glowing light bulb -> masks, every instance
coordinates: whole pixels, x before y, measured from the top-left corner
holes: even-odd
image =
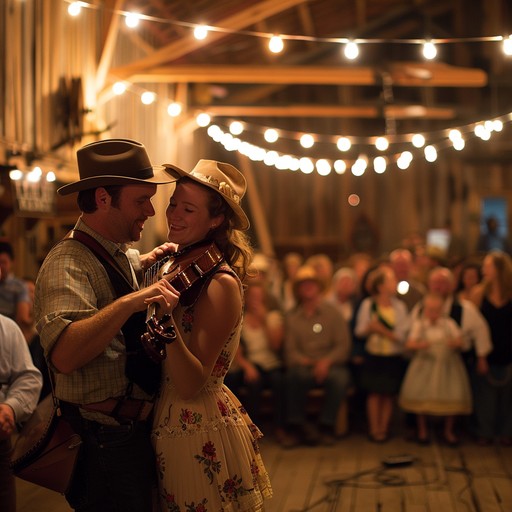
[[[313,136],[309,134],[305,134],[301,136],[300,141],[301,146],[305,148],[311,148],[314,144],[315,141],[314,140]]]
[[[229,129],[232,134],[235,135],[239,135],[243,132],[244,128],[242,123],[238,121],[233,121],[230,125]]]
[[[345,137],[339,137],[337,141],[337,146],[339,150],[344,152],[348,151],[351,147],[351,142],[349,138]]]
[[[385,151],[389,146],[389,142],[387,138],[385,137],[378,137],[375,144],[376,148],[381,151]]]
[[[69,15],[74,17],[79,15],[81,11],[82,6],[82,2],[78,1],[74,2],[73,2],[68,6],[68,10],[67,10]]]
[[[299,168],[302,173],[307,174],[311,174],[314,170],[314,165],[310,158],[304,157],[300,159],[299,164]]]
[[[348,42],[345,46],[344,51],[345,57],[350,60],[354,60],[358,57],[359,53],[358,45],[354,42]]]
[[[420,148],[424,146],[425,142],[425,138],[423,135],[419,134],[415,134],[412,138],[412,143],[416,148]]]
[[[269,50],[273,53],[277,53],[275,54],[282,52],[284,45],[282,38],[279,36],[272,36],[269,42]]]
[[[196,117],[196,121],[199,127],[205,127],[209,125],[211,121],[211,120],[210,116],[206,113],[201,113]]]
[[[208,33],[208,27],[203,25],[199,25],[195,27],[194,31],[194,35],[195,39],[199,40],[203,40],[207,37]]]
[[[316,163],[316,167],[318,174],[322,176],[326,176],[330,174],[331,172],[331,166],[327,159],[318,159]]]
[[[125,83],[121,81],[117,81],[119,82],[114,83],[112,87],[114,94],[118,95],[122,95],[126,91],[126,87],[127,88]]]
[[[504,55],[511,56],[512,54],[512,35],[509,35],[509,37],[504,39],[503,42],[503,52],[506,54]]]
[[[379,174],[381,174],[385,172],[386,171],[387,163],[385,158],[381,156],[379,156],[374,159],[373,163],[374,167],[374,171]]]
[[[334,169],[337,174],[341,175],[345,173],[347,167],[345,161],[341,160],[336,160],[334,163]]]
[[[130,28],[134,28],[138,26],[140,21],[140,15],[136,13],[127,13],[125,17],[125,24]]]
[[[172,117],[176,117],[180,115],[182,111],[182,107],[180,103],[176,102],[172,102],[167,106],[167,111],[168,115]]]
[[[147,91],[141,94],[141,102],[146,105],[149,105],[153,103],[156,99],[156,94],[153,92]]]
[[[435,147],[431,145],[429,145],[424,148],[425,159],[429,162],[433,162],[437,160],[437,151]]]
[[[437,54],[437,50],[435,46],[432,42],[425,42],[423,46],[423,55],[427,60],[431,60],[435,58]]]
[[[277,141],[279,137],[278,132],[274,129],[270,128],[265,131],[264,136],[265,140],[270,143],[273,143]]]

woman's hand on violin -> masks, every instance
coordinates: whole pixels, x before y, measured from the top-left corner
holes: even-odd
[[[166,242],[154,248],[151,252],[144,254],[140,255],[140,260],[141,266],[144,271],[163,258],[168,255],[175,252],[177,249],[177,245],[170,242]]]

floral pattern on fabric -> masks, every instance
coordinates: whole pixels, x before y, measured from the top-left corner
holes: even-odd
[[[217,460],[215,445],[211,442],[207,442],[203,447],[202,451],[202,455],[196,455],[193,457],[204,466],[203,471],[209,479],[209,483],[212,484],[213,482],[213,474],[215,473],[219,474],[221,467],[221,462]]]

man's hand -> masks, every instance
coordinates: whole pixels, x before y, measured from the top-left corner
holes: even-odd
[[[144,254],[140,254],[140,261],[142,269],[145,271],[154,264],[166,256],[172,253],[177,251],[177,245],[173,243],[169,242],[164,243],[154,248],[151,252]]]
[[[9,437],[14,432],[15,424],[15,417],[13,409],[9,405],[2,403],[0,406],[0,439],[5,439]]]

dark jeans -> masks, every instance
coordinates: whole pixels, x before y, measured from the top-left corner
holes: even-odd
[[[225,378],[225,383],[236,396],[240,398],[240,389],[245,387],[246,395],[241,397],[241,401],[248,413],[254,423],[259,424],[261,421],[261,409],[263,392],[266,388],[271,390],[273,403],[272,408],[274,416],[274,427],[283,427],[285,424],[285,404],[284,373],[282,369],[278,368],[268,371],[256,365],[260,374],[260,379],[255,382],[244,382],[242,370],[236,370],[228,373]]]
[[[113,427],[101,425],[95,422],[83,420],[81,424],[81,432],[83,443],[70,491],[66,494],[66,498],[72,508],[79,512],[152,512],[152,497],[156,486],[154,453],[149,438],[149,424],[135,423]]]
[[[346,394],[350,381],[350,375],[348,369],[342,365],[334,365],[330,367],[326,380],[319,386],[316,382],[311,367],[300,366],[288,367],[286,375],[286,396],[288,411],[288,422],[290,426],[303,426],[306,420],[306,409],[307,397],[310,390],[317,387],[321,387],[325,391],[325,395],[318,420],[318,424],[323,427],[327,427],[331,428],[335,426],[339,407]]]
[[[490,364],[489,376],[477,376],[475,382],[474,408],[476,421],[475,432],[477,436],[492,440],[495,436],[502,437],[512,437],[512,365],[500,365]]]
[[[15,480],[11,470],[10,470],[9,466],[11,451],[11,438],[0,439],[0,511],[5,512],[16,512],[16,497]]]

